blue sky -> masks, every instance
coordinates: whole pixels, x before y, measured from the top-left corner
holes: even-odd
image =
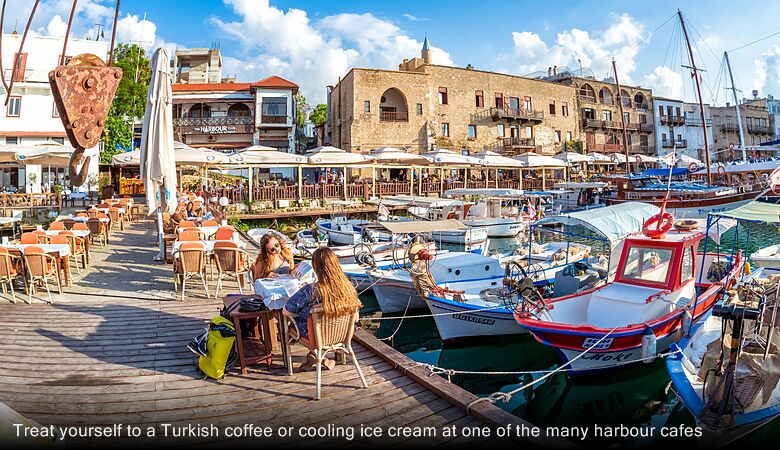
[[[218,41],[224,57],[225,75],[236,75],[242,81],[251,81],[275,73],[299,84],[311,102],[324,101],[325,85],[334,83],[352,67],[396,68],[402,58],[418,56],[422,39],[426,33],[435,49],[435,62],[523,75],[553,65],[577,66],[578,58],[600,78],[609,74],[611,58],[616,56],[621,80],[654,89],[657,95],[690,98],[694,92],[690,77],[679,65],[687,63],[677,22],[671,19],[648,39],[649,35],[682,8],[697,49],[696,57],[707,70],[704,76],[705,101],[727,102],[720,62],[722,53],[780,30],[780,2],[756,1],[740,6],[732,1],[637,2],[625,1],[516,1],[512,2],[436,1],[325,1],[209,0],[123,0],[118,32],[121,40],[141,40],[145,46],[206,47]],[[748,96],[753,89],[780,96],[780,34],[730,54],[738,87]],[[112,0],[80,0],[74,35],[79,36],[93,35],[96,23],[110,24],[113,19]],[[33,29],[42,34],[63,34],[70,0],[42,0]],[[15,15],[25,21],[30,0],[9,0],[5,32],[11,31]]]

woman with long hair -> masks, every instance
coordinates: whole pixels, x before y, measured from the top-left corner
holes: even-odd
[[[260,250],[256,259],[251,268],[251,275],[253,280],[262,278],[277,277],[278,275],[294,273],[294,264],[292,252],[282,241],[279,236],[269,232],[262,237],[260,243]]]
[[[318,304],[322,304],[324,317],[338,317],[352,313],[362,307],[357,292],[342,270],[335,253],[328,247],[318,247],[312,255],[311,264],[317,279],[315,283],[303,287],[289,299],[283,310],[283,314],[294,320],[302,337],[308,338],[308,330],[307,323],[312,307]],[[308,370],[313,367],[315,360],[314,353],[310,353],[305,363],[301,366],[301,370]],[[334,367],[335,361],[327,359],[322,363],[325,368],[330,369]]]

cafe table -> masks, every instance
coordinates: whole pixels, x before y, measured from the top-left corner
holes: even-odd
[[[55,260],[57,264],[57,271],[61,286],[71,286],[70,266],[69,263],[68,258],[71,253],[69,244],[7,244],[4,246],[10,250],[20,253],[16,256],[22,256],[25,248],[32,246],[37,246],[42,248],[45,253],[55,257]],[[66,283],[64,283],[62,277],[64,271]]]

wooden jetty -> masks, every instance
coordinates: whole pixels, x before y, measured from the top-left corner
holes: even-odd
[[[202,438],[162,438],[162,426],[215,425],[221,429],[249,424],[272,427],[358,427],[363,426],[444,428],[530,426],[529,424],[487,402],[479,402],[467,411],[466,406],[478,397],[429,372],[366,332],[358,329],[355,348],[370,387],[362,389],[352,365],[337,365],[334,370],[323,372],[323,399],[314,402],[315,373],[297,371],[290,377],[282,367],[280,354],[275,355],[274,367],[254,366],[246,376],[235,370],[221,382],[199,378],[195,365],[196,358],[185,345],[203,331],[208,320],[218,313],[222,300],[206,298],[202,291],[194,290],[183,303],[173,295],[172,268],[151,261],[155,253],[150,222],[139,222],[114,235],[112,244],[104,248],[94,247],[91,270],[75,276],[74,287],[54,299],[54,303],[12,304],[4,299],[0,300],[0,401],[27,418],[44,425],[93,425],[130,424],[157,429],[157,437],[136,441],[126,437],[118,443],[130,445],[147,442],[160,446],[191,444],[197,446],[223,445],[231,439],[221,435]],[[423,446],[446,441],[453,444],[499,443],[494,433],[491,438],[442,438],[386,437],[374,442],[384,447],[398,444]],[[313,439],[295,436],[282,440],[286,446],[310,445],[343,446],[351,443],[337,437]],[[84,438],[65,441],[67,446],[105,447],[105,441]],[[536,438],[533,445],[570,446],[565,440]],[[274,439],[234,438],[236,444],[261,445]],[[296,368],[306,358],[302,347],[294,345],[293,362]],[[354,441],[368,443],[372,439],[355,437]]]

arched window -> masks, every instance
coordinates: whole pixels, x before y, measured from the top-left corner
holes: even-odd
[[[397,88],[390,88],[383,93],[380,99],[379,109],[380,113],[380,121],[408,121],[408,111],[405,96]]]
[[[249,107],[245,104],[241,103],[233,104],[228,108],[227,115],[229,117],[246,117],[251,116],[251,111]]]
[[[637,108],[644,109],[648,109],[648,106],[645,99],[644,95],[640,92],[639,92],[635,94],[634,99],[634,103]]]
[[[621,89],[620,93],[621,101],[624,107],[630,107],[632,104],[632,98],[630,94],[625,89]]]
[[[211,110],[209,106],[205,104],[199,103],[194,105],[189,109],[188,113],[188,117],[193,118],[207,118],[211,117]]]
[[[607,104],[609,105],[613,104],[613,97],[612,93],[608,88],[604,87],[602,87],[599,92],[599,102],[603,104]]]
[[[581,86],[579,94],[583,100],[593,102],[595,103],[596,99],[596,95],[595,91],[592,86],[586,83]]]

